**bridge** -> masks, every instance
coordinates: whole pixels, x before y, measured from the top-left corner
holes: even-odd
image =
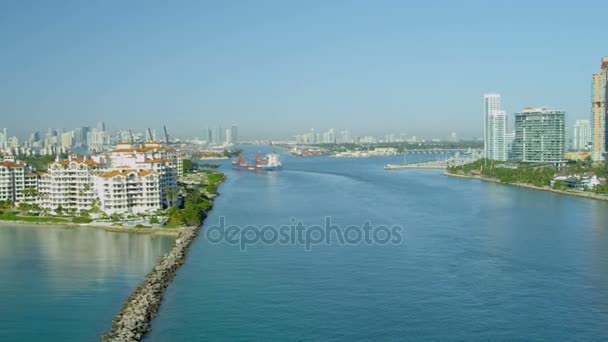
[[[408,149],[403,152],[403,153],[408,154],[434,154],[455,153],[482,153],[483,149]]]

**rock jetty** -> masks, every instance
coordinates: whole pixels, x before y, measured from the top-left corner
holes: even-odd
[[[173,278],[177,270],[183,263],[189,246],[197,235],[200,229],[199,227],[188,227],[182,229],[174,244],[172,249],[160,259],[157,265],[146,277],[142,284],[137,287],[127,299],[113,321],[110,330],[101,337],[101,340],[105,342],[124,341],[140,341],[144,335],[150,330],[150,322],[157,314],[165,290]]]

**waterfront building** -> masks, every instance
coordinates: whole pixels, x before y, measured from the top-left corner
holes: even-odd
[[[573,129],[573,137],[572,146],[573,150],[578,151],[583,151],[588,150],[589,146],[591,143],[591,126],[589,120],[576,120]]]
[[[180,160],[182,156],[176,150],[170,147],[163,146],[161,143],[150,141],[140,145],[136,145],[126,142],[119,143],[110,155],[110,166],[114,169],[148,170],[159,174],[160,183],[159,184],[160,189],[161,203],[166,206],[170,205],[174,200],[173,196],[177,190],[177,183],[179,174],[183,174],[183,164]]]
[[[59,208],[63,210],[77,211],[90,209],[96,197],[93,187],[93,177],[101,171],[102,166],[99,162],[87,157],[79,158],[75,155],[70,155],[67,160],[61,160],[57,159],[48,165],[47,172],[42,174],[39,181],[39,203],[42,208],[55,211]]]
[[[564,162],[565,142],[565,112],[560,110],[555,110],[542,107],[543,108],[526,108],[521,112],[515,114],[515,138],[513,144],[513,159],[524,162],[537,162],[560,163]]]
[[[608,87],[608,57],[603,57],[601,63],[600,72],[592,75],[592,104],[591,115],[592,137],[592,155],[594,160],[604,160],[606,156],[606,148],[608,144],[608,127],[606,124],[608,113],[608,105],[607,107],[606,102]]]
[[[484,94],[484,140],[485,158],[495,160],[499,160],[503,161],[508,159],[506,134],[507,124],[507,116],[505,111],[501,110],[501,98],[500,94]]]
[[[486,118],[486,129],[488,130],[486,133],[486,158],[501,161],[505,161],[508,159],[507,146],[508,145],[506,136],[507,116],[505,111],[501,110],[493,110]]]
[[[7,155],[0,163],[0,201],[9,201],[16,203],[30,201],[33,195],[24,190],[33,187],[32,191],[36,191],[36,183],[32,181],[31,169],[27,164],[13,160],[15,159]]]
[[[156,172],[143,169],[119,168],[114,169],[100,173],[94,177],[94,191],[99,201],[99,208],[107,214],[110,215],[114,213],[140,213],[153,212],[161,208],[160,175]]]

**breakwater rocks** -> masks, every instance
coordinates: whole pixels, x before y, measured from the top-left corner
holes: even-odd
[[[182,228],[172,249],[160,259],[157,265],[146,277],[142,284],[137,287],[127,299],[124,303],[120,311],[114,319],[110,330],[101,337],[101,340],[105,342],[116,341],[140,341],[145,333],[150,330],[150,322],[157,314],[162,298],[164,291],[171,281],[179,267],[183,264],[189,245],[197,235],[200,229],[199,227]]]

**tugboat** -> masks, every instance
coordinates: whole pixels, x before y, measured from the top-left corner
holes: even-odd
[[[245,158],[243,154],[239,155],[237,158],[233,159],[232,164],[233,168],[241,170],[260,171],[276,171],[281,170],[282,164],[279,160],[277,153],[272,153],[266,155],[256,154],[252,163]]]

